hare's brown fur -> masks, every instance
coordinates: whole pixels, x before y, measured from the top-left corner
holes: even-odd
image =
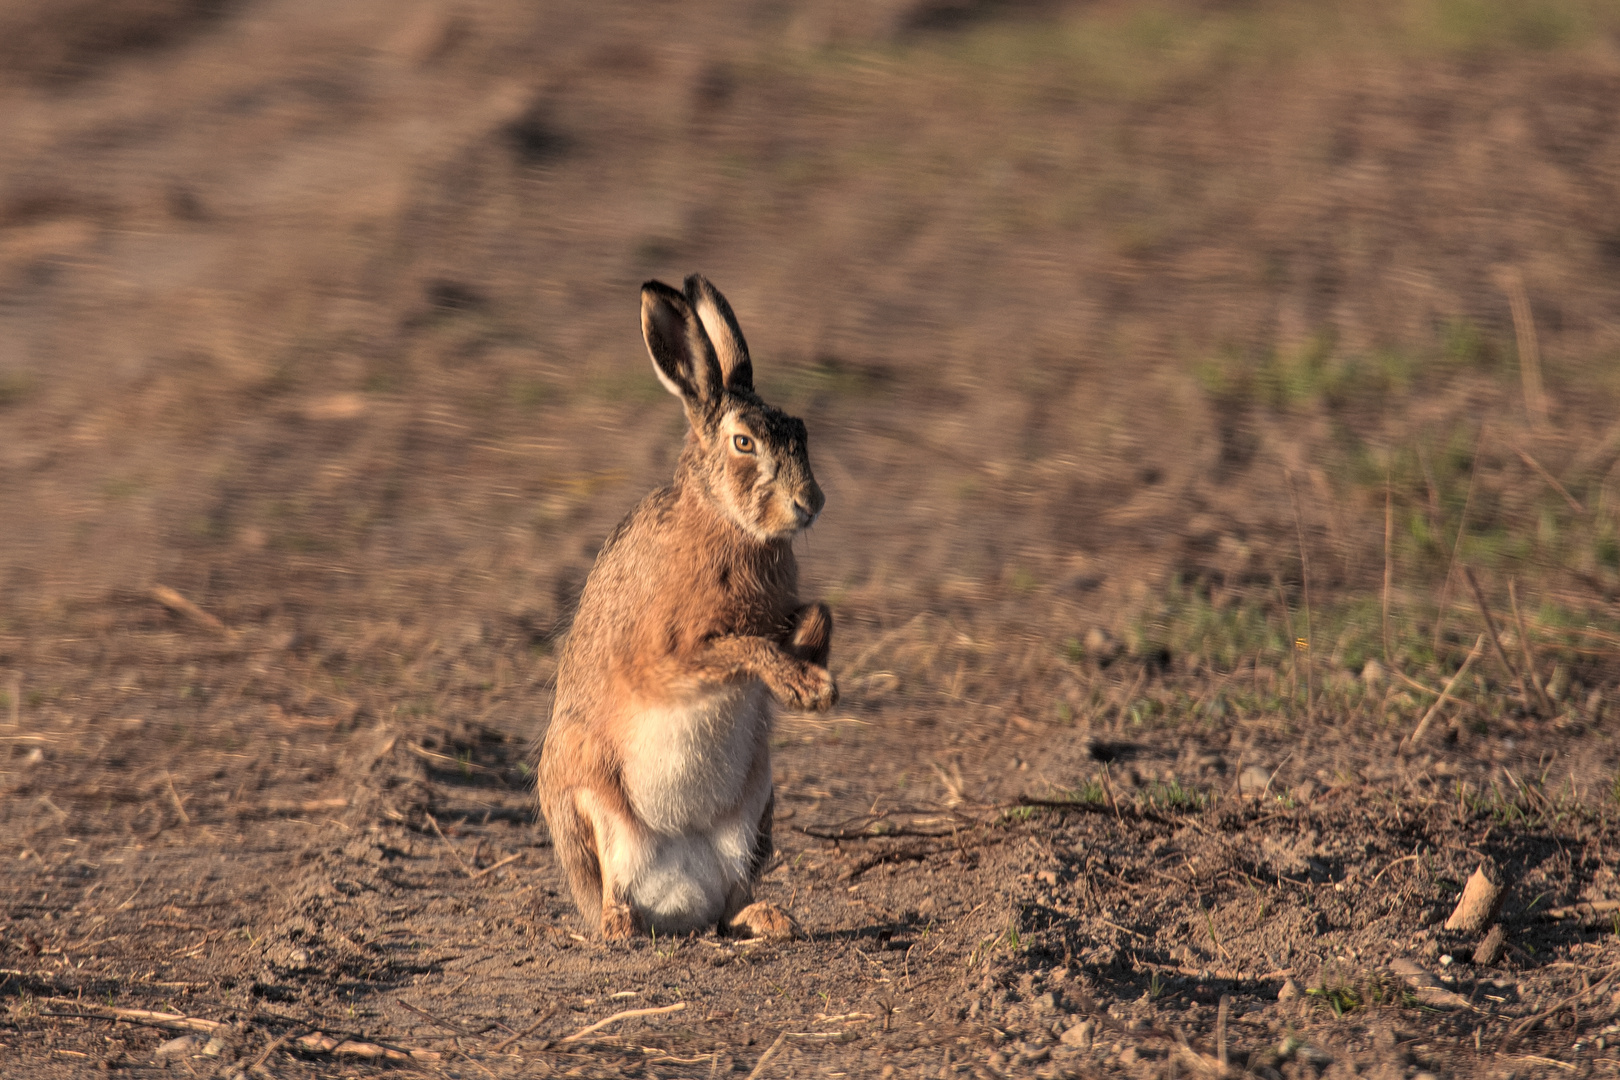
[[[540,803],[579,909],[610,938],[648,927],[674,933],[727,924],[750,902],[753,885],[771,852],[772,783],[769,748],[773,698],[795,708],[827,709],[837,696],[826,662],[832,622],[824,604],[800,606],[791,540],[819,514],[823,500],[809,468],[803,423],[765,405],[754,393],[747,347],[725,300],[704,279],[693,277],[682,294],[654,282],[643,288],[643,327],[659,378],[684,402],[692,427],[672,485],[646,497],[609,537],[587,582],[559,665],[557,695],[539,766]]]

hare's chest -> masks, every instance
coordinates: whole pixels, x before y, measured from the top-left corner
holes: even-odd
[[[707,829],[737,811],[746,794],[751,771],[767,749],[771,719],[770,699],[763,685],[756,681],[717,690],[676,706],[659,706],[637,716],[632,737],[623,744],[621,780],[638,817],[656,832],[672,835]]]

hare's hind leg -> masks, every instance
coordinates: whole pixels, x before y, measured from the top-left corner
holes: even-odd
[[[592,825],[580,811],[573,790],[568,790],[549,798],[542,796],[542,810],[550,832],[554,852],[565,873],[578,910],[588,926],[596,926],[601,919],[603,898],[602,875]]]
[[[597,920],[604,940],[620,940],[645,931],[642,914],[631,905],[630,887],[642,870],[649,854],[648,838],[618,789],[577,789],[574,796],[575,814],[588,832],[593,857],[591,867],[595,876],[582,882],[585,889],[595,886],[590,918]],[[580,902],[582,912],[586,911],[585,902]]]

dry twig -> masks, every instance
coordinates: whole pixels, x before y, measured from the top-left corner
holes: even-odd
[[[79,1011],[75,1014],[57,1014],[65,1016],[77,1015],[83,1018],[96,1018],[116,1020],[151,1027],[191,1031],[211,1034],[229,1026],[221,1022],[178,1014],[165,1013],[148,1010],[121,1008],[91,1004],[77,999],[52,997],[47,1000],[53,1003],[70,1004]]]
[[[1496,273],[1497,283],[1508,298],[1515,331],[1524,400],[1527,414],[1532,425],[1544,425],[1548,418],[1548,405],[1542,382],[1539,347],[1530,304],[1521,271],[1516,266],[1501,266]]]
[[[322,1053],[398,1062],[421,1061],[439,1061],[442,1055],[438,1052],[419,1049],[405,1049],[367,1041],[337,1037],[317,1031],[298,1038],[294,1043],[307,1052]]]
[[[424,816],[431,826],[433,830],[445,844],[456,861],[470,878],[474,876],[474,872],[461,857],[459,853],[443,832],[435,818],[432,814],[425,814]]]
[[[1549,716],[1555,711],[1537,672],[1525,624],[1516,597],[1515,583],[1510,577],[1509,582],[1510,602],[1516,625],[1520,645],[1529,677],[1538,699]]]
[[[524,853],[520,851],[504,858],[491,865],[470,874],[471,878],[475,880],[489,874],[522,858]]]
[[[533,1034],[561,1009],[561,1005],[556,1005],[543,1014],[528,1028],[521,1032],[515,1034],[495,1046],[493,1052],[502,1052],[507,1048],[520,1040]]]
[[[758,1080],[763,1071],[765,1066],[789,1038],[812,1039],[837,1039],[844,1035],[840,1032],[827,1033],[817,1032],[790,1032],[784,1031],[779,1034],[777,1038],[758,1060],[746,1080]]]
[[[1526,682],[1523,675],[1509,659],[1501,643],[1494,619],[1483,592],[1470,568],[1465,565],[1464,574],[1479,607],[1494,652],[1499,662],[1518,684],[1523,705],[1527,712],[1533,711],[1534,705]]]
[[[1450,700],[1452,692],[1479,654],[1484,645],[1485,635],[1481,634],[1476,640],[1476,643],[1463,662],[1426,713],[1401,748],[1402,752],[1409,752],[1417,746],[1431,721],[1445,703]]]
[[[219,634],[228,636],[231,632],[220,619],[204,610],[172,588],[159,584],[151,587],[147,592],[150,597],[165,608],[188,618],[202,626]]]
[[[1563,485],[1535,459],[1527,452],[1517,445],[1511,446],[1519,457],[1549,484],[1566,502],[1575,512],[1584,516],[1587,512],[1583,505],[1573,497]]]
[[[559,1044],[576,1041],[592,1033],[621,1020],[645,1016],[666,1014],[684,1010],[687,1002],[677,1002],[671,1006],[624,1010],[587,1026],[559,1040]]]

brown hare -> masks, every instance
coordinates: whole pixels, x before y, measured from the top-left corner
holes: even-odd
[[[560,660],[554,709],[537,767],[540,804],[579,911],[610,940],[649,930],[677,934],[710,927],[747,936],[788,937],[795,931],[791,916],[775,905],[751,902],[753,887],[772,851],[773,782],[769,742],[775,700],[790,708],[820,711],[835,705],[838,692],[827,665],[832,624],[826,604],[799,604],[792,539],[815,521],[825,502],[808,463],[806,425],[765,404],[755,393],[747,345],[727,300],[705,279],[694,274],[681,292],[654,280],[642,287],[642,327],[657,377],[684,405],[691,426],[671,485],[647,496],[610,534],[588,578]]]

